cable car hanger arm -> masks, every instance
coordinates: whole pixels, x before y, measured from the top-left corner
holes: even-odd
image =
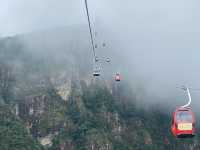
[[[189,107],[191,103],[192,99],[191,101],[191,96],[189,88],[186,87],[182,88],[182,89],[186,91],[189,99],[188,103],[180,107],[184,108]]]

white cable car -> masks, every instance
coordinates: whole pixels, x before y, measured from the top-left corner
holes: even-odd
[[[95,77],[100,76],[101,68],[99,66],[95,66],[93,73],[94,78]]]
[[[110,58],[106,58],[106,62],[110,63],[109,62],[111,61]]]

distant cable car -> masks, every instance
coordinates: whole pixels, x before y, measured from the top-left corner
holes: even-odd
[[[106,62],[110,63],[109,62],[111,61],[110,58],[106,58]]]
[[[195,116],[190,107],[189,106],[191,102],[191,96],[188,88],[184,88],[182,89],[186,90],[189,98],[189,102],[185,105],[178,108],[174,111],[172,118],[171,130],[174,136],[178,138],[181,138],[194,137],[196,133],[196,129],[195,127],[196,121]]]
[[[95,62],[98,62],[99,61],[99,57],[96,56],[95,58]]]
[[[120,80],[121,82],[121,77],[119,73],[117,73],[115,77],[115,81],[119,82]]]
[[[98,77],[96,76],[100,76],[100,74],[101,70],[99,66],[96,66],[93,72],[93,76]]]
[[[98,77],[96,76],[100,76],[100,72],[98,71],[94,71],[93,74],[93,76]]]
[[[195,122],[196,122],[194,113],[192,112],[190,108],[185,108],[179,107],[181,108],[176,109],[174,113],[173,112],[173,117],[171,129],[174,136],[178,138],[194,137],[196,132],[195,126]]]

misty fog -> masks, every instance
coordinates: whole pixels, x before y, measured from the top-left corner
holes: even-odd
[[[101,56],[111,57],[112,60],[111,65],[103,65],[103,74],[112,76],[114,71],[118,71],[122,74],[123,80],[126,80],[134,86],[139,85],[145,89],[147,95],[144,101],[151,102],[158,101],[164,105],[171,103],[175,109],[174,103],[181,105],[187,101],[187,97],[182,90],[176,88],[177,86],[186,85],[190,87],[200,89],[199,73],[200,62],[199,57],[200,53],[199,49],[200,45],[199,41],[200,37],[200,13],[199,6],[200,2],[196,0],[174,0],[163,1],[155,0],[150,1],[146,0],[137,1],[129,0],[124,1],[114,0],[102,0],[100,1],[88,0],[89,8],[92,24],[93,32],[97,32],[95,40],[100,46],[104,41],[106,44],[106,48],[98,48],[97,53]],[[54,0],[50,1],[46,0],[38,1],[13,0],[2,1],[0,8],[0,36],[4,37],[9,36],[25,34],[35,32],[42,34],[44,30],[54,30],[62,28],[68,31],[49,37],[41,36],[41,43],[35,43],[34,38],[26,39],[24,35],[23,39],[29,48],[35,55],[45,54],[43,47],[49,50],[48,54],[53,54],[50,56],[58,57],[58,60],[64,57],[62,54],[73,41],[86,56],[85,60],[88,64],[87,66],[91,65],[90,72],[92,68],[92,50],[90,46],[89,31],[87,25],[87,19],[84,5],[84,1],[66,1],[62,0],[58,2]],[[196,91],[191,92],[193,100],[192,104],[197,110],[199,105],[200,92]],[[79,35],[87,45],[79,45],[76,41]],[[64,34],[71,31],[76,31],[76,35],[71,38]],[[57,39],[58,43],[53,43],[54,39]],[[49,41],[45,43],[52,44],[46,46],[44,41]],[[58,50],[61,55],[53,55],[58,53]],[[57,46],[52,48],[53,44]],[[79,33],[76,37],[77,31]],[[105,71],[111,71],[108,73]]]

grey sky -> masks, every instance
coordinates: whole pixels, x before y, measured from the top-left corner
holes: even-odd
[[[30,32],[37,30],[41,30],[49,28],[53,28],[59,26],[65,26],[79,23],[83,22],[84,17],[83,8],[83,2],[79,1],[59,0],[16,0],[0,0],[1,5],[0,6],[0,35],[3,36],[11,35],[19,33]]]
[[[170,0],[166,1],[154,0],[149,1],[145,0],[136,1],[130,0],[123,1],[119,0],[102,0],[100,1],[88,0],[92,16],[102,17],[107,25],[114,25],[116,29],[120,28],[121,30],[125,27],[133,31],[137,30],[148,31],[149,29],[158,33],[159,31],[164,32],[163,30],[168,31],[172,31],[178,33],[184,30],[185,32],[192,31],[197,31],[193,29],[197,29],[200,23],[198,18],[200,17],[199,4],[198,0],[175,0],[177,1]],[[76,23],[81,23],[85,22],[84,13],[84,0],[28,0],[30,1],[24,0],[0,0],[1,3],[0,8],[0,30],[3,35],[16,33],[25,31],[25,32],[37,29],[45,29],[49,27],[62,26],[68,25]]]

